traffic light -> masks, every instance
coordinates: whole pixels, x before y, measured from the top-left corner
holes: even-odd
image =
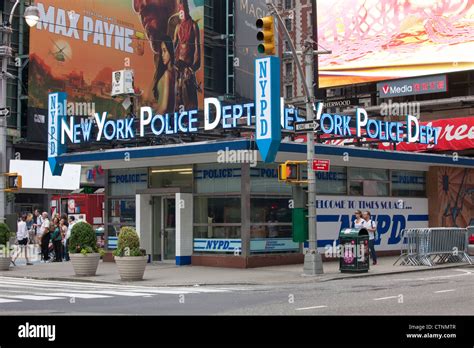
[[[17,191],[22,188],[22,176],[17,174],[18,173],[6,173],[5,176],[5,192],[13,192]]]
[[[300,165],[305,164],[305,162],[299,161],[286,161],[284,164],[280,164],[278,170],[278,177],[279,181],[292,182],[299,182],[301,177],[300,174]]]
[[[263,42],[258,45],[258,52],[261,54],[271,55],[275,55],[275,39],[274,20],[272,16],[268,16],[257,19],[256,26],[259,30],[257,34],[257,40]]]

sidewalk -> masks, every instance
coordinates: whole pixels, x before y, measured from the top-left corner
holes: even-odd
[[[473,267],[466,264],[448,264],[431,267],[392,265],[398,257],[380,257],[378,265],[370,267],[369,273],[339,273],[339,262],[324,262],[324,275],[312,277],[303,276],[303,264],[244,269],[224,268],[196,266],[184,266],[178,267],[173,264],[159,263],[148,264],[145,273],[143,281],[133,282],[142,286],[179,286],[206,285],[262,285],[318,282],[357,277],[362,277],[430,270],[458,267]],[[76,277],[71,262],[40,264],[38,263],[32,266],[20,265],[16,267],[10,267],[10,271],[0,271],[1,276],[42,279],[46,280],[83,281],[124,284],[129,282],[121,282],[115,263],[104,263],[100,261],[96,277]]]

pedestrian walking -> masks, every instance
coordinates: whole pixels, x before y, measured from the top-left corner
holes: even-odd
[[[15,256],[12,260],[13,265],[16,266],[15,262],[20,255],[24,252],[27,266],[28,265],[32,265],[33,264],[29,262],[27,248],[29,236],[26,222],[27,216],[23,215],[20,219],[17,225],[17,232],[16,236],[18,247],[19,245],[19,250]]]
[[[55,260],[54,258],[53,262],[62,262],[62,241],[61,228],[60,221],[59,217],[55,217],[53,221],[53,227],[54,229],[52,233],[51,240],[52,241],[55,255]]]
[[[48,217],[48,213],[43,211],[42,216],[42,223],[40,229],[40,234],[39,234],[42,256],[42,260],[47,263],[50,259],[49,254],[49,245],[51,233],[50,232],[50,228],[51,224]]]
[[[373,265],[377,265],[377,258],[375,248],[375,243],[376,223],[372,220],[371,219],[371,215],[369,211],[365,211],[363,214],[363,217],[365,221],[364,226],[367,230],[369,234],[369,243],[370,257],[371,257],[373,261]]]
[[[34,231],[36,242],[39,245],[41,245],[41,240],[42,234],[41,227],[43,223],[43,218],[38,209],[35,209],[34,214],[34,221],[33,228],[34,226]]]
[[[71,235],[73,225],[75,224],[75,218],[74,216],[70,216],[68,220],[68,226],[66,234],[65,243],[65,260],[68,261],[70,260],[69,253],[69,239]]]
[[[60,221],[60,227],[62,239],[61,250],[62,253],[61,254],[62,259],[68,261],[67,257],[66,256],[66,246],[68,229],[68,225],[67,218],[63,217]]]
[[[28,233],[28,239],[29,239],[28,243],[31,244],[35,244],[36,237],[34,231],[34,223],[35,223],[33,214],[32,213],[28,213],[26,219],[26,225]]]
[[[359,229],[364,227],[365,225],[365,221],[362,217],[362,213],[360,210],[356,210],[354,214],[355,216],[354,224],[354,228],[358,228]]]

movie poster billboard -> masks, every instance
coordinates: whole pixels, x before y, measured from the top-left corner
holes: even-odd
[[[139,105],[151,106],[156,113],[164,114],[182,110],[202,109],[204,70],[203,53],[204,23],[203,0],[83,0],[79,1],[57,0],[38,0],[36,4],[40,13],[40,22],[30,31],[29,94],[29,108],[36,110],[47,109],[48,93],[55,91],[65,91],[68,96],[68,112],[70,103],[75,103],[82,108],[71,107],[72,114],[85,117],[93,112],[108,112],[110,117],[123,117],[126,111],[122,105],[124,97],[111,98],[113,71],[133,69],[134,77],[133,89]]]
[[[426,1],[410,0],[318,0],[317,4],[318,22],[318,41],[321,49],[331,50],[332,54],[319,55],[319,80],[321,88],[425,75],[429,75],[474,69],[474,24],[474,2],[470,0],[430,0]]]
[[[235,94],[240,98],[254,100],[254,78],[255,60],[259,55],[257,51],[257,34],[256,21],[267,14],[267,8],[264,0],[235,0],[235,53],[236,61],[234,65],[235,73]]]

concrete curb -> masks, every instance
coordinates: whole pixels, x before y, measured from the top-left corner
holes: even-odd
[[[146,278],[141,281],[122,281],[118,278],[117,281],[110,281],[87,279],[80,277],[70,276],[72,277],[50,277],[13,275],[0,274],[0,276],[15,278],[54,281],[63,281],[80,282],[100,284],[119,285],[138,285],[148,287],[192,287],[197,285],[200,286],[249,286],[266,285],[287,284],[289,283],[280,281],[274,282],[234,282],[230,283],[206,282],[191,284],[182,283],[172,284],[158,284],[154,285],[142,283],[150,280]],[[462,264],[456,264],[438,267],[434,267],[419,269],[408,269],[391,272],[369,273],[348,274],[348,273],[343,274],[341,273],[336,276],[325,279],[325,275],[319,276],[311,276],[301,275],[301,279],[305,279],[304,283],[321,282],[358,278],[400,274],[448,269],[464,267],[474,267],[474,265],[464,263]]]

